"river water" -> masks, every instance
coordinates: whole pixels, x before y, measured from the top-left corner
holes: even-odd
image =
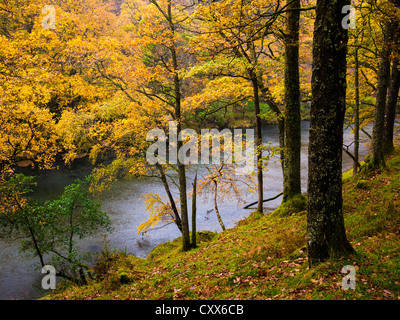
[[[124,250],[128,253],[143,258],[157,245],[169,241],[181,235],[176,225],[170,225],[163,228],[148,232],[145,236],[137,233],[137,227],[149,218],[145,208],[144,201],[139,199],[147,192],[156,192],[164,195],[165,193],[161,182],[155,179],[144,178],[135,181],[127,180],[117,182],[112,188],[101,196],[102,210],[108,213],[112,223],[113,232],[107,235],[101,234],[81,240],[79,247],[82,252],[100,252],[106,246],[111,249]],[[34,266],[38,264],[38,260],[18,252],[18,239],[9,240],[0,239],[0,299],[34,299],[44,294],[40,287],[42,276],[41,271]],[[91,173],[92,167],[89,163],[82,163],[69,169],[65,168],[55,171],[35,172],[38,184],[33,196],[37,200],[46,200],[53,199],[60,195],[66,185],[73,183],[78,178],[82,178]],[[208,230],[220,233],[221,229],[214,211],[212,202],[199,198],[198,202],[197,219],[197,230]],[[283,191],[281,165],[277,159],[272,159],[268,166],[268,170],[265,174],[264,191],[264,198],[272,197]],[[235,200],[230,199],[219,201],[219,207],[222,219],[227,228],[234,227],[236,222],[248,216],[253,211],[242,209]],[[309,121],[302,121],[302,147],[301,151],[302,187],[305,193],[307,185],[307,158]],[[263,130],[264,143],[271,141],[274,145],[278,145],[278,129],[276,125],[264,125]],[[368,138],[361,132],[360,156],[362,160],[368,153]],[[264,204],[264,212],[272,211],[280,205],[281,198]],[[343,171],[352,168],[352,160],[344,153],[343,160]],[[353,140],[353,135],[347,129],[344,134],[344,142],[347,146]],[[256,194],[251,194],[246,197],[247,202],[256,202]],[[366,128],[369,133],[371,128]]]

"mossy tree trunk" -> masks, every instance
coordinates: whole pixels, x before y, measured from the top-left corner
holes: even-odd
[[[174,120],[177,121],[177,130],[178,136],[182,129],[181,102],[182,98],[181,89],[181,80],[179,74],[179,66],[177,54],[177,49],[175,39],[176,26],[173,20],[172,9],[172,4],[171,0],[168,0],[167,5],[167,11],[166,13],[162,11],[161,7],[158,8],[166,18],[169,24],[169,28],[171,33],[172,44],[169,48],[171,54],[171,58],[173,74],[174,96]],[[189,251],[191,246],[190,239],[188,216],[187,188],[186,179],[186,166],[182,163],[178,157],[178,162],[177,166],[179,186],[180,205],[181,215],[182,246],[183,251]],[[177,144],[177,150],[181,149],[183,142],[178,139]]]
[[[275,114],[278,120],[279,139],[280,155],[282,170],[283,175],[285,178],[285,171],[284,160],[285,156],[284,152],[285,148],[285,118],[278,105],[274,100],[268,88],[263,85],[262,77],[258,77],[258,84],[260,93],[264,100]]]
[[[285,120],[284,164],[284,189],[283,202],[287,201],[291,199],[296,195],[301,194],[300,156],[301,154],[301,126],[300,103],[300,89],[299,66],[299,40],[300,0],[295,0],[288,3],[288,10],[293,10],[288,12],[287,21],[287,30],[285,38]]]
[[[197,170],[195,176],[193,183],[192,200],[192,233],[191,246],[192,248],[196,248],[197,244],[196,233],[197,232],[196,227],[197,204]]]
[[[353,170],[353,174],[354,176],[357,172],[359,167],[359,133],[360,129],[359,112],[360,97],[359,90],[359,68],[358,49],[356,49],[355,54],[355,71],[354,75],[355,79],[355,99],[354,122],[354,153]]]
[[[184,164],[178,159],[178,172],[179,190],[180,202],[181,216],[182,238],[182,247],[183,251],[187,251],[191,248],[190,242],[190,238],[188,218],[188,210],[187,193],[186,172],[186,168]],[[181,125],[181,121],[180,106],[181,108],[180,99],[180,82],[177,75],[174,80],[175,85],[176,103],[176,116],[178,133],[182,131]],[[177,150],[180,150],[182,146],[182,142],[178,138]]]
[[[256,156],[257,166],[256,164],[257,172],[257,188],[258,196],[257,211],[263,213],[263,174],[262,151],[262,137],[260,112],[260,103],[258,83],[257,77],[255,73],[251,70],[250,75],[252,80],[253,92],[255,108],[254,111],[255,115],[256,135]]]
[[[388,96],[385,113],[384,124],[384,134],[383,138],[384,148],[384,153],[388,154],[392,153],[394,149],[393,138],[394,130],[394,126],[398,96],[400,87],[400,83],[399,58],[395,57],[392,63],[392,67],[391,78],[389,87]]]
[[[385,165],[384,154],[384,146],[383,142],[384,130],[384,122],[386,105],[387,93],[389,85],[390,73],[390,61],[391,47],[390,43],[393,37],[393,24],[388,20],[385,24],[383,32],[384,40],[383,48],[382,49],[379,63],[378,80],[376,100],[374,119],[372,140],[373,158],[373,164],[375,168],[378,168]]]
[[[340,0],[335,1],[327,0],[317,0],[313,50],[312,89],[311,118],[309,152],[308,197],[307,228],[307,239],[309,263],[311,266],[332,256],[338,256],[353,250],[346,236],[343,214],[342,185],[342,163],[343,125],[345,112],[346,92],[346,59],[348,36],[347,30],[343,29],[341,23],[344,17],[341,13],[343,6],[348,5],[350,1]]]
[[[257,74],[257,63],[254,68],[249,70],[249,77],[251,81],[253,89],[254,109],[254,116],[256,131],[256,139],[255,143],[256,147],[256,159],[257,163],[256,166],[258,202],[257,205],[257,211],[263,213],[263,180],[262,145],[261,112],[260,98],[259,81],[262,81],[262,77],[260,73]],[[251,42],[250,47],[250,60],[255,62],[258,60],[255,48],[254,42]]]

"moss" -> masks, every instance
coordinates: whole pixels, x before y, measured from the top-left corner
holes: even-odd
[[[295,214],[300,213],[307,209],[307,198],[303,195],[299,194],[290,199],[285,202],[282,203],[280,207],[273,212],[273,215],[284,216],[292,215]]]
[[[217,233],[216,232],[208,231],[198,231],[196,234],[197,241],[201,243],[202,242],[208,242],[214,239],[217,235]]]
[[[130,276],[128,271],[121,269],[119,269],[118,272],[119,282],[122,284],[127,284],[131,282],[133,280],[131,276]]]
[[[371,171],[375,170],[375,167],[372,156],[371,154],[368,154],[365,158],[363,162],[361,163],[360,164],[359,172],[362,173],[368,173]]]
[[[199,246],[187,252],[181,252],[181,238],[157,246],[146,260],[118,253],[109,255],[100,267],[103,276],[90,280],[87,286],[60,286],[58,290],[44,299],[243,299],[350,299],[397,299],[400,295],[400,237],[400,199],[398,191],[400,187],[400,151],[388,162],[388,167],[367,180],[371,189],[362,192],[354,187],[362,175],[357,175],[349,179],[343,186],[343,200],[345,205],[344,218],[348,238],[355,249],[357,254],[332,258],[312,268],[308,268],[306,241],[306,216],[302,214],[275,215],[271,214],[262,215],[254,213],[235,227],[217,234],[205,231],[198,232]],[[344,291],[340,286],[344,275],[340,273],[344,265],[353,265],[356,269],[356,289]],[[305,204],[304,200],[299,199],[290,205],[294,208],[298,208]]]
[[[353,169],[351,169],[347,171],[342,174],[342,182],[344,183],[348,181],[350,180],[348,179],[351,179],[353,175]]]
[[[368,182],[365,180],[361,180],[357,181],[357,182],[355,186],[356,189],[368,190],[369,188]]]
[[[253,211],[246,219],[239,221],[238,225],[244,225],[250,223],[252,221],[258,220],[259,219],[265,215],[262,212],[258,211]]]
[[[163,243],[155,247],[149,254],[147,258],[150,260],[168,259],[170,257],[182,254],[181,243],[182,245],[182,237],[179,237],[173,240]],[[214,232],[210,231],[196,231],[196,238],[197,246],[212,241],[218,234]],[[191,231],[189,235],[191,239]]]

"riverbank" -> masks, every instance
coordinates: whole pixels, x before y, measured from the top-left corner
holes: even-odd
[[[93,271],[94,277],[87,286],[63,285],[54,293],[42,299],[400,299],[400,148],[397,147],[395,155],[388,160],[387,168],[380,172],[370,172],[366,171],[345,179],[343,188],[345,223],[348,236],[357,254],[338,259],[331,259],[312,269],[308,268],[306,249],[306,216],[304,211],[287,216],[279,216],[277,211],[267,215],[252,214],[247,218],[239,221],[235,227],[218,234],[207,232],[199,234],[201,241],[198,247],[186,253],[180,251],[181,242],[179,238],[155,247],[146,259],[136,257],[123,253],[105,253]],[[344,276],[341,272],[344,265],[353,265],[356,271],[356,289],[343,290],[341,282]]]
[[[130,254],[144,259],[153,248],[160,244],[173,240],[180,235],[178,228],[172,225],[148,233],[146,237],[137,234],[137,227],[148,219],[145,202],[141,199],[145,193],[152,192],[163,194],[165,191],[161,182],[151,178],[130,180],[121,180],[115,183],[112,188],[101,196],[102,209],[109,215],[114,231],[105,238],[103,234],[97,234],[79,241],[79,245],[82,253],[90,253],[95,257],[103,250],[106,244],[112,249],[123,250]],[[36,267],[38,260],[22,254],[16,254],[19,249],[19,241],[10,239],[0,239],[1,248],[0,255],[0,299],[35,299],[43,295],[41,285],[42,273]],[[94,166],[84,157],[74,162],[72,166],[59,165],[59,170],[32,170],[28,167],[20,168],[25,175],[35,175],[38,184],[31,195],[33,199],[40,202],[56,199],[61,194],[66,186],[75,183],[76,179],[82,179],[91,173]],[[264,179],[264,198],[270,198],[282,192],[282,169],[278,158],[269,162]],[[246,210],[230,199],[223,199],[219,205],[222,218],[226,227],[231,229],[237,222],[250,215],[252,209]],[[198,198],[197,220],[198,230],[222,231],[214,212],[209,211],[214,207],[212,201],[204,201]],[[302,136],[301,161],[302,189],[306,191],[308,170],[308,157],[309,121],[302,121],[301,132]],[[274,146],[279,144],[278,127],[274,125],[263,125],[263,143],[272,142]],[[369,140],[365,133],[360,133],[361,142],[359,153],[361,161],[368,154],[369,150],[368,146]],[[280,206],[281,198],[264,204],[264,212],[271,212]],[[343,170],[351,169],[353,164],[351,158],[343,152]],[[349,127],[344,133],[344,143],[348,146],[354,139]],[[254,202],[254,195],[248,193],[246,203]],[[365,129],[371,132],[372,126]]]

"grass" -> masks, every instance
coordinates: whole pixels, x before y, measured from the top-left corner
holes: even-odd
[[[256,213],[241,221],[233,228],[218,234],[203,231],[198,233],[199,246],[187,252],[182,252],[180,238],[157,246],[145,260],[122,253],[104,253],[92,271],[92,277],[87,286],[78,286],[63,282],[56,291],[42,299],[264,299],[356,299],[373,300],[400,299],[400,149],[394,155],[388,160],[386,168],[381,171],[371,171],[365,170],[353,177],[346,173],[343,188],[345,220],[347,235],[356,251],[354,255],[331,259],[311,269],[308,266],[306,247],[306,214],[305,210],[294,213],[260,215]],[[346,264],[356,267],[356,289],[343,290],[341,283],[344,276],[341,271]]]

